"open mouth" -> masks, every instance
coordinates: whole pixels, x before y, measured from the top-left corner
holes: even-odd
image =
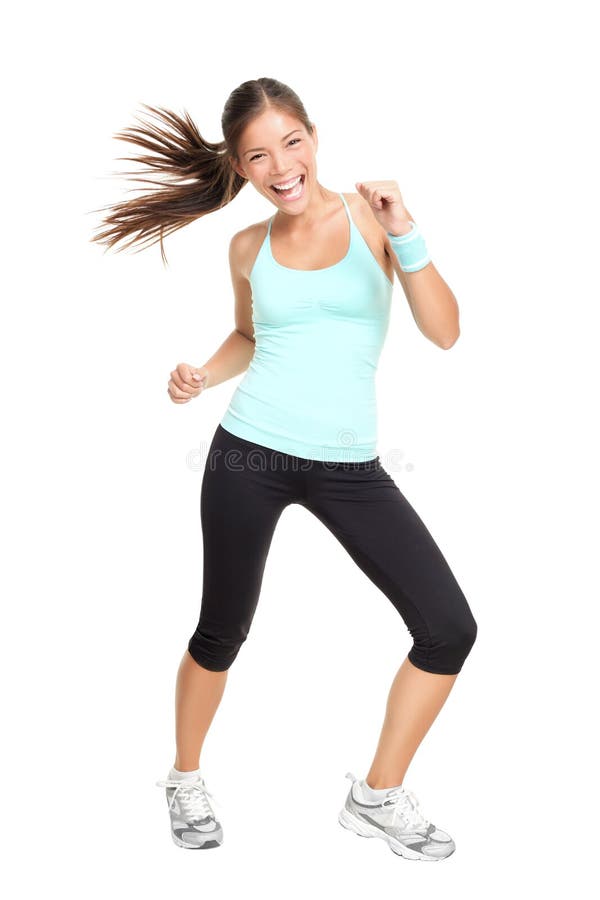
[[[302,195],[304,186],[305,177],[304,173],[295,179],[291,179],[285,184],[290,184],[290,187],[283,190],[272,185],[270,189],[278,198],[286,200],[294,200],[298,198]]]

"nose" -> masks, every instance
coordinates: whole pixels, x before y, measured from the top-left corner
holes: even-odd
[[[287,169],[283,155],[273,154],[272,161],[271,173],[271,177],[276,177],[285,176],[285,174],[289,172],[291,167],[288,164]]]

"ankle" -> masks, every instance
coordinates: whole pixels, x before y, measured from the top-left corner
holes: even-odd
[[[367,776],[364,780],[366,785],[372,790],[378,790],[389,789],[402,785],[402,780],[394,776],[387,778],[381,776],[373,778],[371,776]]]
[[[184,764],[180,764],[176,761],[173,766],[174,769],[180,772],[198,771],[199,767],[199,762],[195,765],[192,763]]]

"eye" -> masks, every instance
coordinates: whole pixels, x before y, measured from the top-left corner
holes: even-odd
[[[293,144],[297,141],[301,141],[303,139],[297,138],[296,139],[292,139],[289,141],[287,146],[289,146]],[[252,156],[249,161],[251,162],[263,155],[265,155],[261,153]]]

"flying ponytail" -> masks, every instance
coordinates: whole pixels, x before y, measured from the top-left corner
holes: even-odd
[[[148,151],[145,155],[121,158],[147,166],[142,172],[124,173],[135,176],[132,181],[153,184],[157,189],[143,196],[115,203],[92,212],[108,210],[98,231],[90,240],[120,251],[139,244],[138,251],[159,242],[163,264],[167,263],[163,242],[164,237],[198,218],[223,207],[233,199],[247,182],[231,165],[232,158],[239,162],[238,145],[243,131],[248,123],[271,106],[290,113],[300,120],[311,135],[313,129],[305,109],[298,96],[286,85],[272,78],[263,77],[243,83],[231,93],[225,105],[221,120],[224,140],[212,143],[203,137],[187,111],[181,116],[164,108],[142,104],[158,120],[127,128],[115,134],[115,138],[128,141]],[[158,181],[138,175],[159,175]],[[126,239],[126,245],[115,247],[119,242]]]

